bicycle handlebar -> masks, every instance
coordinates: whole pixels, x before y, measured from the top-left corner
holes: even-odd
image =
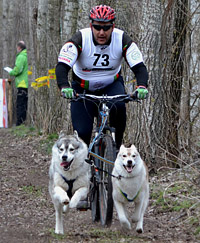
[[[88,98],[88,99],[102,101],[107,101],[116,100],[128,102],[131,101],[135,101],[139,102],[139,101],[137,97],[136,93],[130,94],[122,94],[110,96],[106,95],[99,96],[90,94],[80,94],[76,93],[74,98],[71,99],[75,101],[76,101],[76,100]]]

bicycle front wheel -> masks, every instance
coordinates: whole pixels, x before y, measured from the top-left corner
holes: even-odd
[[[107,173],[112,173],[113,165],[101,161],[101,166],[99,167],[103,170],[101,171],[100,172],[100,176],[101,180],[99,186],[99,199],[100,215],[101,223],[104,227],[104,225],[110,226],[112,222],[113,210],[112,188],[112,184],[111,177],[112,176]],[[109,160],[114,162],[116,158],[116,150],[112,137],[108,135],[105,135],[102,140],[101,148],[100,151],[100,155],[105,158]]]
[[[91,207],[91,211],[92,221],[94,222],[99,221],[100,217],[99,212],[99,189],[97,184],[96,179],[97,178],[93,177],[93,180],[91,188],[91,195],[90,199]]]
[[[99,200],[99,188],[98,184],[99,172],[95,171],[94,167],[92,167],[92,177],[91,194],[90,200],[91,206],[91,211],[92,221],[95,222],[100,220]],[[99,163],[100,163],[99,159],[95,158],[93,158],[95,165],[95,166],[99,167]],[[95,146],[94,149],[94,153],[98,154],[99,153],[99,149],[98,146]]]

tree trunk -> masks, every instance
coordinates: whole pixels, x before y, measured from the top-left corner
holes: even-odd
[[[188,0],[183,0],[181,1],[176,1],[174,8],[175,12],[174,17],[175,26],[174,27],[172,48],[171,59],[170,71],[171,75],[169,77],[169,96],[170,104],[169,116],[171,123],[169,127],[169,131],[167,139],[168,141],[168,150],[174,163],[176,162],[180,152],[178,131],[180,119],[181,96],[182,92],[182,84],[184,79],[185,53],[185,46],[187,34],[188,12]]]

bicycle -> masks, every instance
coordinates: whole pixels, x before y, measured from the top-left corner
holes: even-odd
[[[105,95],[101,96],[97,96],[89,94],[76,94],[76,97],[72,99],[73,101],[84,100],[89,100],[96,103],[98,107],[98,114],[96,126],[94,130],[95,134],[89,146],[88,153],[88,157],[89,159],[85,161],[91,164],[91,169],[92,173],[91,180],[91,186],[89,196],[90,202],[90,206],[92,217],[93,222],[101,220],[102,226],[110,226],[111,222],[112,222],[113,210],[112,187],[112,183],[111,179],[114,162],[116,158],[115,133],[115,129],[108,124],[109,112],[108,103],[112,101],[112,106],[117,102],[121,102],[138,101],[135,94],[129,95],[121,95],[107,96]]]

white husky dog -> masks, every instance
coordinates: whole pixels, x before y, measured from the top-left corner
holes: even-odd
[[[119,219],[121,225],[124,230],[131,230],[131,225],[128,218],[128,214],[126,206],[130,202],[135,202],[135,211],[131,218],[133,222],[137,222],[136,230],[139,234],[143,232],[143,217],[148,204],[149,198],[149,193],[148,172],[147,168],[145,164],[141,158],[135,146],[133,145],[129,148],[127,148],[123,145],[122,145],[117,156],[114,166],[113,171],[113,175],[119,178],[112,177],[113,189],[113,198],[115,206]]]
[[[88,153],[88,149],[86,144],[79,138],[77,133],[75,130],[74,135],[67,135],[67,136],[63,133],[60,134],[59,138],[54,145],[52,149],[52,158],[49,173],[50,180],[49,181],[49,191],[55,208],[56,218],[55,233],[60,234],[64,234],[63,225],[63,214],[62,216],[63,206],[65,206],[64,211],[68,212],[69,208],[76,208],[79,201],[86,198],[89,190],[90,180],[90,166],[84,161],[87,157]]]

